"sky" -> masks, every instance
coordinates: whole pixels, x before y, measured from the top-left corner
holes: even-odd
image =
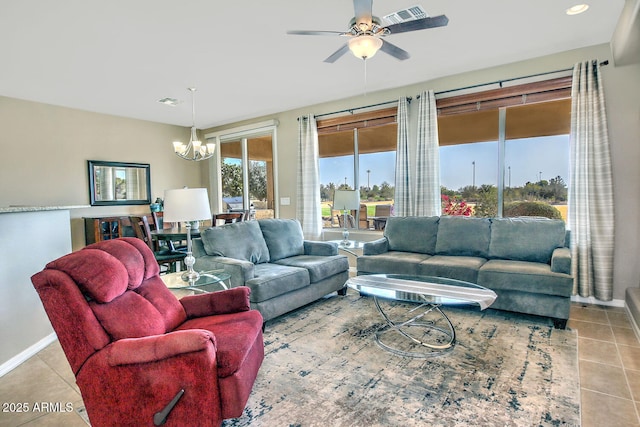
[[[505,186],[519,187],[529,182],[536,182],[542,179],[549,180],[560,175],[567,184],[569,180],[569,135],[557,136],[511,140],[506,141],[505,158]],[[456,190],[468,185],[473,185],[475,164],[475,185],[490,184],[497,186],[498,178],[498,142],[487,142],[440,147],[441,185]],[[380,184],[385,181],[394,186],[395,152],[360,155],[360,186],[367,186],[367,177],[371,186]],[[331,182],[339,185],[346,182],[352,189],[354,184],[353,156],[320,158],[320,182],[326,185]],[[372,171],[368,175],[367,170]]]

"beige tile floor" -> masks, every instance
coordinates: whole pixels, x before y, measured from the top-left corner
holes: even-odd
[[[578,331],[579,362],[581,389],[582,427],[623,426],[640,426],[640,343],[623,308],[585,305],[573,303],[568,326]],[[82,400],[71,371],[57,341],[0,379],[0,395],[2,404],[24,402],[29,405],[29,412],[12,412],[17,408],[3,407],[0,411],[0,427],[33,426],[45,426],[86,427],[85,423],[75,410],[82,406]],[[34,407],[37,402],[58,403],[52,408]]]

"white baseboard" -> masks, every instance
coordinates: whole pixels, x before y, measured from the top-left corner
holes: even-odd
[[[0,377],[1,377],[8,373],[53,342],[57,339],[57,335],[55,333],[51,333],[51,334],[47,336],[23,351],[10,359],[1,365],[0,366]]]
[[[593,297],[583,297],[576,295],[571,296],[571,301],[580,303],[598,305],[617,307],[625,307],[625,301],[616,299],[609,301],[602,301],[597,299]]]

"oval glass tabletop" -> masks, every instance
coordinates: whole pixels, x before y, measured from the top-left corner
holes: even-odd
[[[448,278],[432,276],[420,276],[389,274],[373,274],[353,277],[346,282],[347,285],[363,294],[392,300],[447,305],[460,305],[474,303],[479,305],[482,310],[493,304],[497,296],[493,291],[473,283]]]

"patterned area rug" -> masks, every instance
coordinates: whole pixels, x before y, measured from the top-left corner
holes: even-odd
[[[446,426],[471,425],[494,426],[537,426],[580,425],[578,357],[576,331],[554,329],[550,321],[488,309],[483,312],[473,308],[444,308],[456,329],[458,343],[453,350],[438,357],[417,359],[394,355],[380,348],[375,342],[374,333],[384,323],[371,298],[362,297],[351,292],[347,297],[328,297],[268,323],[265,334],[265,359],[242,417],[225,421],[222,426]],[[398,317],[416,305],[396,304],[388,312]]]

